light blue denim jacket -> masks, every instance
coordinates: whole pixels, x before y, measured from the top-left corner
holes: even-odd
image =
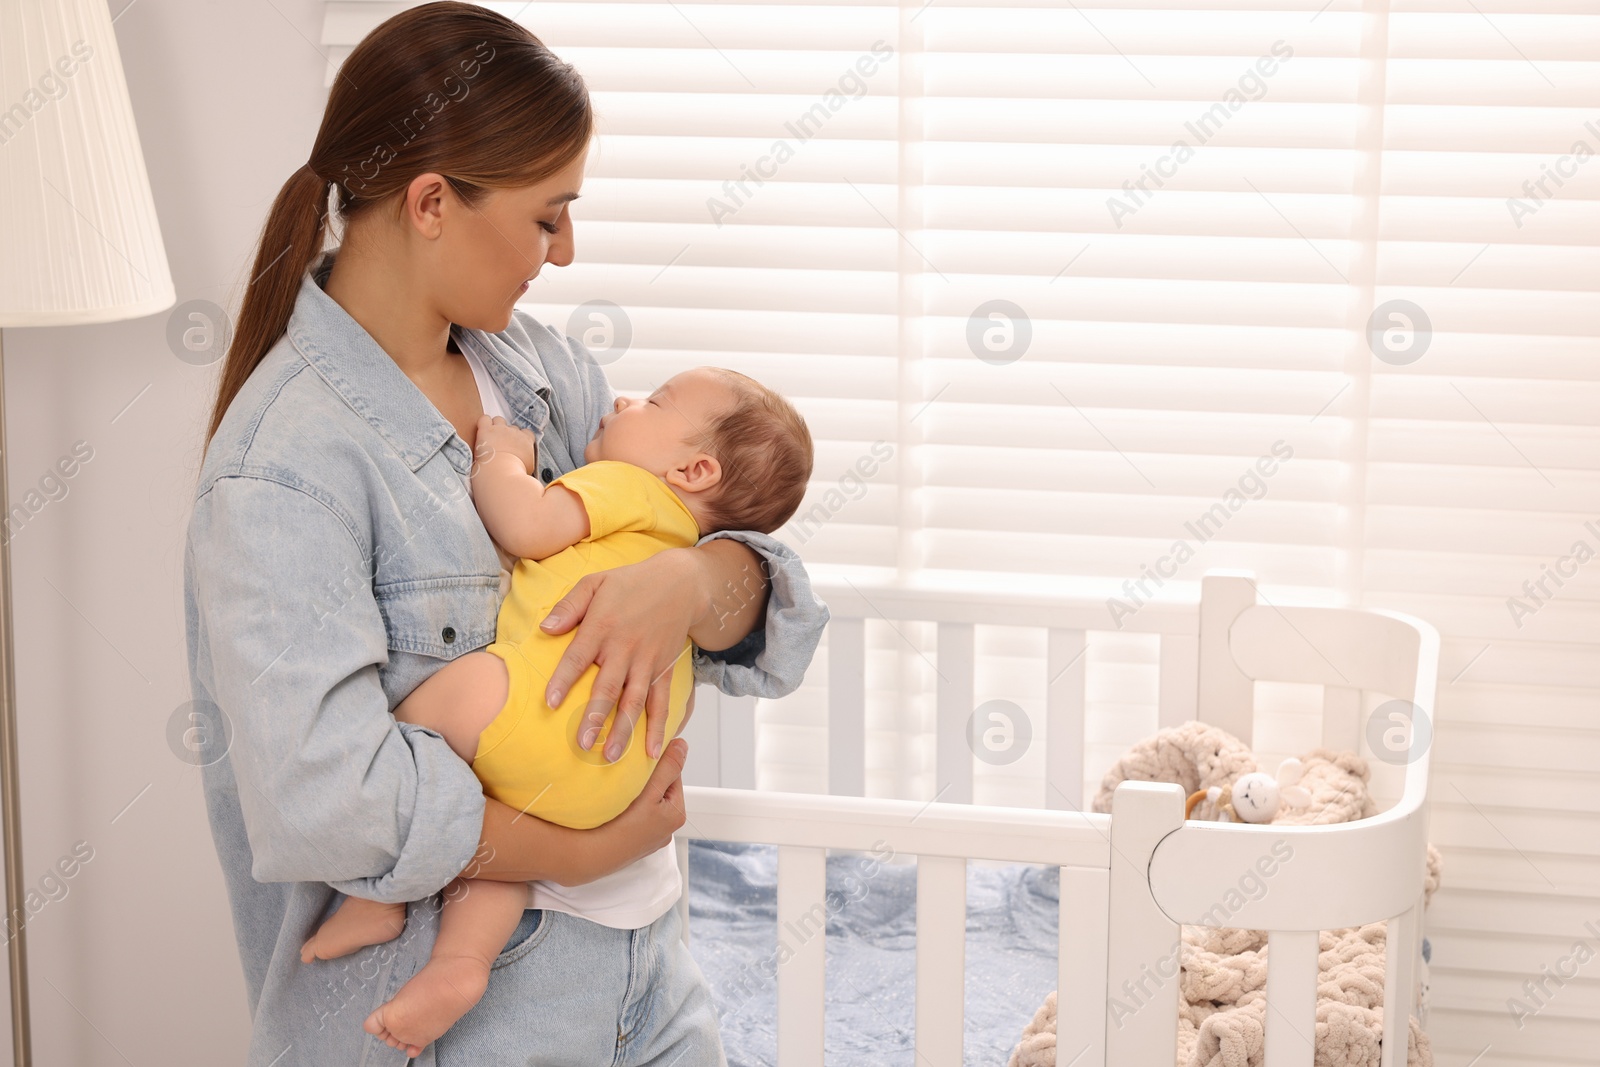
[[[322,288],[335,253],[329,252],[305,276],[287,329],[232,401],[209,445],[197,488],[184,559],[186,629],[196,727],[211,829],[226,880],[253,1020],[251,1066],[403,1064],[405,1057],[362,1032],[362,1020],[426,961],[436,928],[438,892],[469,862],[479,843],[484,801],[479,781],[435,731],[394,721],[390,710],[435,669],[495,637],[501,560],[466,491],[472,454],[451,425],[370,336]],[[452,328],[458,347],[473,346],[513,409],[511,421],[537,435],[541,467],[571,471],[615,394],[583,345],[519,311],[501,334]],[[794,551],[762,533],[730,533],[767,559],[771,590],[764,627],[727,652],[694,654],[695,678],[735,695],[781,696],[799,686],[828,617]],[[402,939],[341,960],[302,965],[298,948],[330,910],[335,890],[384,901],[412,901]],[[419,1064],[450,1067],[446,1040],[428,1048]],[[517,1020],[471,1014],[457,1026],[516,1026]]]

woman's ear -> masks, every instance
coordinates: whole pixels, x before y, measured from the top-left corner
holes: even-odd
[[[700,452],[695,454],[682,464],[666,471],[664,477],[668,484],[687,492],[696,493],[708,491],[721,483],[722,471],[719,461],[708,453]]]

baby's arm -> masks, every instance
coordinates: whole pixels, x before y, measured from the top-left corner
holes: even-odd
[[[489,534],[505,550],[521,558],[542,559],[581,541],[591,532],[587,512],[580,497],[562,486],[546,486],[533,475],[521,453],[518,435],[527,432],[503,423],[494,423],[487,414],[480,419],[477,430],[477,450],[480,458],[473,476],[473,501]]]

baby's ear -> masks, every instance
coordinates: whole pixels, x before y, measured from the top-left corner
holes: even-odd
[[[665,477],[669,484],[684,491],[697,493],[706,491],[716,487],[721,482],[722,470],[719,461],[708,453],[701,452],[695,454],[682,465],[668,470]]]

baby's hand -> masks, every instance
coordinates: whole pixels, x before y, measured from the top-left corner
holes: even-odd
[[[537,466],[537,440],[530,431],[507,423],[503,417],[485,415],[481,416],[477,425],[475,456],[480,463],[485,462],[497,454],[506,453],[517,456],[528,473],[532,474]]]

